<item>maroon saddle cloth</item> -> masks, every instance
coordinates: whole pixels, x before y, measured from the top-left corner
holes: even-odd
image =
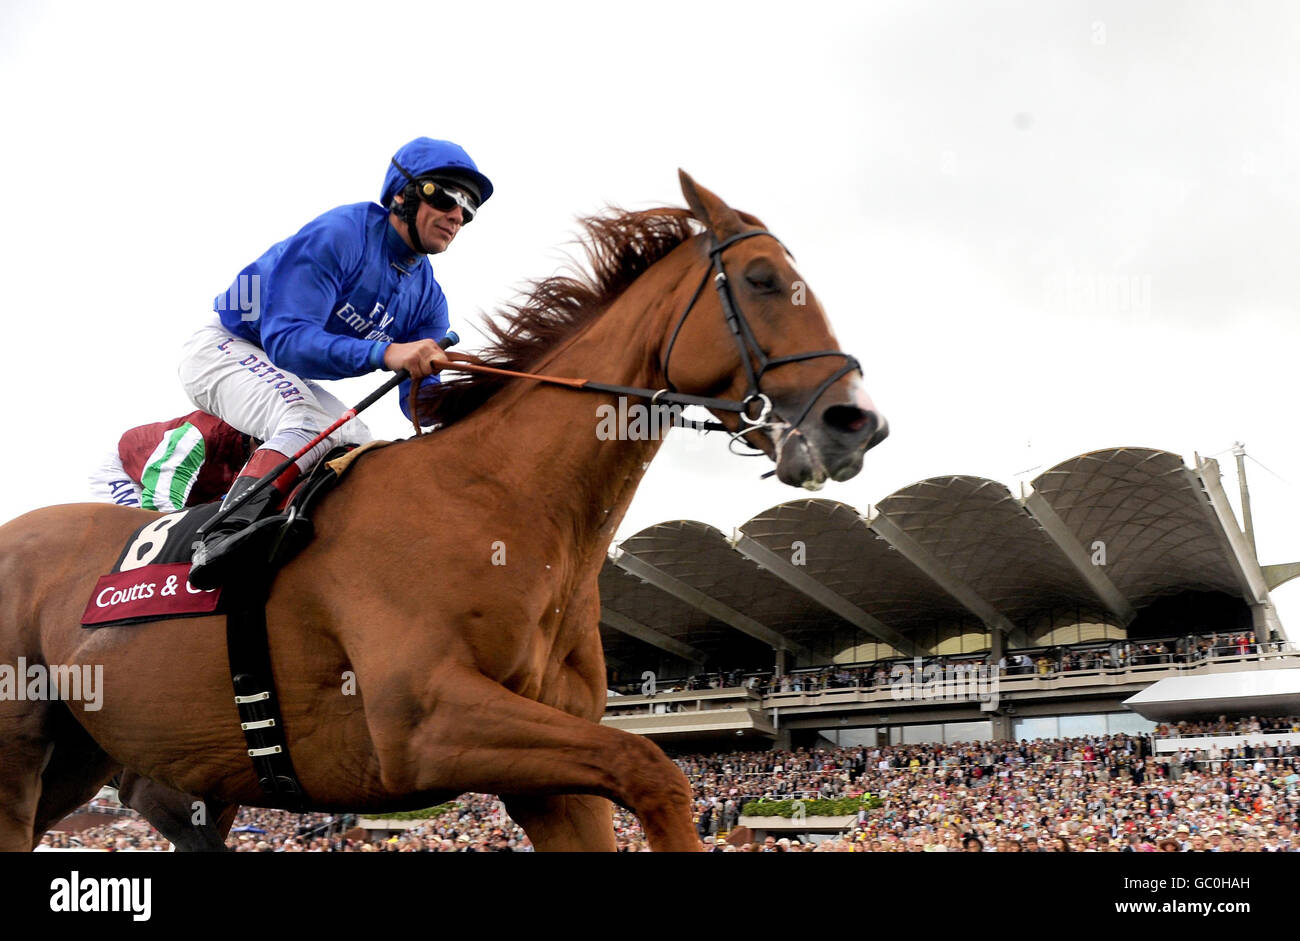
[[[134,624],[160,619],[221,614],[221,588],[205,591],[193,588],[187,581],[196,530],[217,512],[222,504],[218,501],[165,515],[141,527],[129,537],[111,572],[98,580],[81,619],[82,627]]]

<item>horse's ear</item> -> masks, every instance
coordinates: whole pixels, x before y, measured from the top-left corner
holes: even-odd
[[[711,230],[720,242],[740,232],[745,228],[745,224],[738,214],[711,191],[699,185],[683,170],[679,169],[679,177],[684,197],[695,218]]]

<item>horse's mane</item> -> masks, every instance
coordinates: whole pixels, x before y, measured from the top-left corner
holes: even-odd
[[[556,275],[529,283],[523,301],[505,307],[486,323],[490,343],[476,355],[487,365],[517,371],[529,371],[554,346],[590,324],[646,270],[700,230],[687,209],[663,207],[641,211],[625,211],[610,207],[604,214],[580,219],[583,232],[578,241],[584,249],[590,272],[573,265],[571,275]],[[484,403],[509,380],[495,376],[475,374],[422,388],[416,410],[422,425],[454,423]]]

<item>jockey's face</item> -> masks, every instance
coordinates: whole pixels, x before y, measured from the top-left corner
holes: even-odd
[[[460,206],[455,206],[449,211],[440,211],[422,199],[417,210],[415,225],[421,242],[430,255],[443,252],[448,248],[463,224],[464,219]],[[412,241],[403,230],[405,226],[400,224],[397,229],[409,246]],[[400,202],[404,200],[400,193],[394,199]]]
[[[440,211],[422,199],[415,221],[421,241],[431,254],[437,254],[447,249],[465,221],[460,206],[455,206],[449,211]]]

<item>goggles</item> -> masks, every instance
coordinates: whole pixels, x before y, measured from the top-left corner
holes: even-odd
[[[427,176],[416,178],[393,158],[390,163],[404,175],[410,184],[414,184],[421,199],[439,211],[449,212],[457,206],[461,206],[464,224],[471,222],[477,210],[477,202],[460,188],[453,185],[449,187]]]
[[[458,188],[450,187],[425,177],[415,181],[417,192],[422,200],[440,212],[450,212],[459,205],[462,211],[464,226],[473,220],[477,208],[472,198]]]

